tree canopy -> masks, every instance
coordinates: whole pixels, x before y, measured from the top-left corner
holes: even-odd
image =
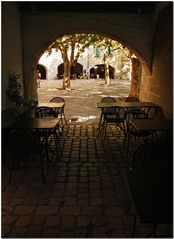
[[[124,47],[119,43],[107,37],[101,35],[93,34],[72,34],[70,35],[65,35],[56,39],[49,47],[47,51],[49,55],[52,53],[52,49],[55,49],[56,51],[60,51],[62,58],[64,66],[64,70],[63,83],[62,89],[71,89],[70,82],[70,75],[72,65],[75,68],[77,62],[82,53],[84,53],[85,49],[92,45],[96,47],[100,52],[102,54],[103,62],[105,66],[105,84],[109,85],[110,81],[109,76],[109,63],[110,59],[116,51],[123,51],[124,53]]]

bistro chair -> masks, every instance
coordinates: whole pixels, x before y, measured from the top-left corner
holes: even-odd
[[[106,112],[107,108],[102,108],[101,111],[101,113],[98,126],[98,127],[100,131],[100,127],[101,129],[103,122],[104,124],[104,113]],[[108,97],[103,97],[101,100],[101,102],[116,102],[116,99],[114,97],[106,96]]]
[[[47,138],[46,139],[47,146],[52,146],[51,141],[52,143],[52,139],[54,140],[54,144],[56,148],[56,153],[58,158],[59,157],[57,145],[58,143],[60,150],[61,148],[59,140],[58,134],[61,135],[60,129],[60,125],[58,123],[56,130],[48,130],[43,129],[39,131],[43,138],[43,139]],[[52,108],[45,106],[40,106],[42,107],[37,107],[35,110],[35,117],[38,118],[57,118],[57,114]],[[50,151],[54,152],[54,150],[52,150]],[[51,147],[49,148],[51,149]],[[51,137],[52,136],[54,137]]]
[[[141,145],[137,147],[133,153],[132,161],[131,163],[130,170],[136,171],[137,170],[145,170],[146,172],[154,170],[154,172],[158,172],[162,175],[166,175],[167,174],[172,175],[172,165],[169,166],[171,167],[164,167],[164,166],[163,162],[166,161],[166,157],[165,159],[163,154],[160,158],[159,151],[159,149],[168,142],[172,143],[171,142],[171,140],[170,136],[172,135],[164,134],[162,138],[156,143],[146,143]],[[127,215],[133,215],[135,216],[133,226],[132,237],[134,237],[136,224],[137,217],[136,214],[129,213],[132,204],[132,200],[130,200],[129,203],[127,210]],[[156,230],[159,223],[153,222],[153,231],[146,237],[150,237],[152,234],[156,235]],[[171,156],[171,161],[169,162],[172,162],[172,158]],[[162,195],[160,196],[164,196],[166,195]],[[167,223],[170,224],[170,222]],[[167,235],[163,236],[166,237],[166,236]]]
[[[143,169],[149,170],[156,169],[158,168],[159,164],[159,163],[157,155],[157,149],[156,144],[152,143],[146,143],[139,145],[134,151],[132,157],[130,165],[130,170]],[[129,212],[132,202],[132,200],[130,200],[129,203],[127,210],[127,214],[129,214]]]
[[[40,140],[40,136],[38,132],[30,130],[22,129],[14,129],[9,132],[8,139],[8,146],[9,150],[12,154],[10,170],[9,181],[11,182],[12,177],[12,173],[15,167],[20,165],[19,164],[22,159],[25,160],[29,157],[34,156],[39,156],[41,169],[42,175],[42,180],[44,183],[44,177],[43,162],[45,157],[47,157],[45,149],[44,141]]]
[[[123,145],[123,150],[125,147],[127,141],[127,145],[126,154],[128,159],[128,157],[130,144],[130,140],[133,136],[136,141],[137,137],[139,139],[143,139],[145,143],[146,142],[147,142],[149,137],[151,136],[153,139],[152,141],[154,141],[154,137],[154,133],[150,131],[139,131],[135,129],[131,123],[131,120],[134,119],[148,119],[149,117],[149,113],[141,109],[137,108],[131,108],[131,109],[127,111],[125,115],[124,126],[124,136],[125,134]]]
[[[141,107],[141,111],[142,110],[146,113],[146,117],[149,119],[156,119],[158,115],[158,108],[153,106],[144,106],[146,107]]]
[[[104,122],[103,126],[104,136],[105,139],[107,133],[107,129],[108,125],[114,125],[118,127],[119,127],[119,129],[124,131],[124,121],[126,112],[124,108],[122,107],[109,107],[109,109],[108,107],[104,113]]]
[[[55,109],[56,112],[59,116],[60,114],[62,125],[63,127],[65,123],[66,126],[67,124],[67,123],[64,110],[65,107],[65,99],[61,97],[55,97],[51,99],[50,102],[63,102],[64,104],[62,107],[59,107]]]
[[[139,168],[148,169],[154,169],[159,168],[159,160],[157,150],[157,144],[153,143],[144,143],[137,147],[133,153],[133,155],[130,169],[135,169]]]
[[[163,133],[162,133],[157,140],[157,154],[161,164],[161,168],[166,169],[164,168],[169,168],[171,171],[173,167],[173,135],[172,131],[167,131]]]
[[[139,102],[139,99],[137,97],[133,96],[128,96],[127,98],[126,96],[125,102]]]
[[[57,113],[51,108],[46,106],[40,106],[42,107],[37,107],[35,110],[35,117],[38,118],[55,118],[57,117]]]

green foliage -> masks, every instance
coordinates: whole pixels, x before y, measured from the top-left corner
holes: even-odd
[[[77,61],[81,53],[85,52],[85,48],[89,47],[89,46],[94,44],[101,38],[99,35],[93,34],[74,34],[70,35],[65,35],[61,37],[56,39],[49,47],[47,51],[48,55],[50,55],[52,51],[52,49],[60,50],[63,56],[65,53],[65,51],[71,50],[71,55],[70,53],[71,58],[68,60],[73,61]]]
[[[110,64],[115,65],[116,70],[118,79],[119,78],[124,78],[129,79],[128,75],[129,67],[126,66],[129,65],[130,51],[120,43],[107,37],[101,35],[93,34],[73,34],[71,35],[65,35],[56,39],[49,47],[47,51],[48,55],[52,54],[52,49],[62,52],[61,53],[64,64],[69,64],[70,67],[76,64],[79,58],[85,50],[87,48],[90,46],[94,46],[94,56],[97,58],[101,57],[103,58],[103,62],[106,66]],[[68,79],[69,83],[70,85],[70,79]],[[124,75],[124,77],[121,76]]]
[[[19,74],[15,72],[14,72],[9,75],[9,82],[8,86],[6,90],[6,94],[9,99],[12,103],[16,105],[20,105],[21,104],[23,100],[21,96],[21,93],[22,87],[20,83],[19,81],[18,83],[19,77],[20,79],[20,74]]]

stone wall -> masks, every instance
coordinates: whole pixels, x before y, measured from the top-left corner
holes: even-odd
[[[162,10],[159,14],[158,20],[156,24],[156,29],[154,33],[153,44],[153,50],[152,54],[153,58],[152,65],[152,74],[150,78],[147,72],[142,79],[141,86],[141,99],[145,101],[151,101],[156,103],[162,107],[166,116],[171,118],[173,110],[173,34],[173,22],[172,9],[171,4]]]
[[[64,12],[46,14],[44,13],[24,13],[21,19],[15,2],[3,2],[2,5],[2,91],[2,106],[4,107],[9,103],[4,93],[8,83],[8,74],[13,71],[24,72],[25,96],[28,99],[37,99],[36,83],[34,79],[35,70],[39,59],[49,44],[59,36],[78,32],[85,33],[96,33],[105,35],[119,41],[132,50],[138,57],[142,66],[142,76],[140,88],[140,100],[152,101],[162,106],[166,116],[172,115],[172,106],[173,80],[172,76],[173,70],[172,42],[173,38],[172,33],[172,2],[165,3],[165,5],[170,4],[169,8],[161,5],[159,17],[158,12],[154,15],[132,14],[102,14],[98,13],[94,14],[87,13],[62,13]],[[21,35],[21,25],[23,26]]]
[[[41,55],[46,49],[49,44],[59,36],[70,33],[84,32],[91,33],[96,33],[103,34],[117,40],[117,39],[126,46],[131,47],[135,53],[136,52],[138,56],[145,61],[147,65],[151,66],[151,57],[152,35],[153,26],[152,21],[152,15],[126,14],[99,14],[99,13],[92,15],[89,13],[78,14],[67,12],[69,13],[64,13],[60,12],[62,13],[46,14],[42,13],[42,14],[37,13],[33,14],[25,14],[23,17],[24,48],[24,65],[25,79],[29,88],[25,90],[28,92],[27,98],[37,97],[37,92],[33,91],[33,87],[35,87],[33,80],[33,73],[35,70],[35,66]],[[36,95],[30,95],[35,92]]]
[[[23,62],[22,58],[23,52],[22,53],[23,48],[22,45],[21,20],[19,12],[18,13],[17,3],[13,2],[3,2],[1,3],[2,7],[2,73],[1,78],[2,80],[1,85],[2,89],[1,93],[2,93],[1,97],[2,105],[1,103],[2,109],[4,109],[8,107],[10,103],[8,99],[5,94],[5,91],[7,87],[9,78],[9,74],[15,71],[16,71],[21,74],[21,82],[23,79]]]

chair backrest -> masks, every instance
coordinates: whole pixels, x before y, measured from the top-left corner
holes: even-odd
[[[59,102],[57,103],[61,102],[65,103],[65,99],[61,97],[55,97],[51,99],[50,102]],[[62,107],[56,108],[55,107],[55,112],[58,114],[63,114],[64,112],[64,104]]]
[[[113,97],[107,96],[109,97],[103,97],[101,100],[101,102],[116,102],[116,99]],[[103,108],[102,109],[103,114],[104,113],[109,109],[105,107]]]
[[[158,168],[159,167],[159,163],[157,153],[157,148],[156,144],[150,143],[146,143],[137,147],[133,153],[132,162],[131,168],[133,169],[140,168],[147,169],[151,169]]]
[[[141,110],[142,110],[147,114],[147,118],[150,119],[156,119],[158,114],[158,108],[153,106],[145,106],[147,107],[142,107]]]
[[[118,127],[119,126],[123,131],[124,129],[124,123],[126,112],[124,108],[122,107],[109,107],[111,108],[107,108],[106,111],[105,113],[104,111],[104,117],[107,123],[116,123]]]
[[[130,96],[126,98],[125,101],[126,102],[139,102],[139,99],[136,97]]]
[[[103,97],[101,100],[101,102],[116,102],[116,99],[113,97],[108,97],[110,96],[107,97]]]
[[[30,153],[34,153],[35,151],[39,149],[38,145],[41,145],[40,137],[38,133],[34,131],[25,129],[14,129],[10,131],[8,135],[8,144],[9,150],[19,157],[29,156]]]
[[[61,97],[55,97],[51,99],[50,102],[65,102],[65,99]]]
[[[158,149],[159,155],[159,157],[162,158],[167,161],[168,160],[173,159],[173,135],[172,131],[168,131],[159,136],[158,140],[157,140],[159,151]]]
[[[124,132],[126,135],[133,130],[133,129],[132,125],[130,121],[133,119],[147,119],[148,117],[147,113],[145,112],[141,109],[135,108],[131,108],[130,110],[126,111],[124,123]]]
[[[37,107],[35,110],[35,117],[38,118],[53,118],[57,117],[57,114],[52,108],[44,106],[40,106],[42,107]]]

